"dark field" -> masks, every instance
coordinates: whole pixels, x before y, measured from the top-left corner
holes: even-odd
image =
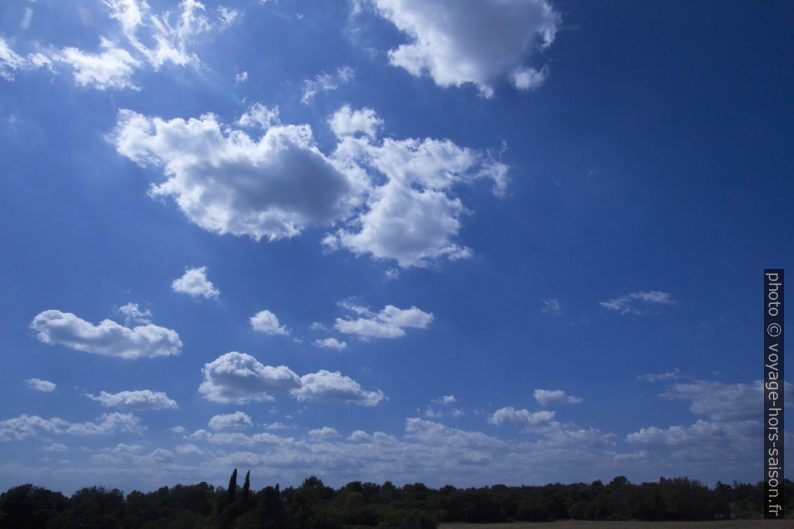
[[[739,529],[794,529],[794,520],[732,520],[728,521],[688,522],[651,522],[629,521],[566,521],[543,523],[534,523],[522,522],[512,523],[478,524],[452,523],[439,525],[439,529]]]

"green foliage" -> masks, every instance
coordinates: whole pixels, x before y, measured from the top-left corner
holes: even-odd
[[[214,488],[206,483],[184,486],[165,487],[146,493],[134,491],[125,496],[119,491],[94,487],[81,489],[68,498],[59,493],[31,485],[14,487],[0,495],[0,529],[405,529],[436,529],[438,522],[473,522],[550,521],[564,519],[603,520],[712,520],[761,516],[764,484],[718,484],[710,488],[688,478],[661,479],[656,483],[633,484],[620,475],[605,486],[602,482],[513,487],[497,485],[491,487],[462,489],[446,486],[436,490],[419,483],[398,487],[390,482],[382,484],[352,482],[337,490],[327,486],[318,477],[309,477],[299,487],[282,489],[277,484],[252,492],[249,471],[241,488],[237,490],[237,470],[232,473],[227,488]],[[794,515],[794,483],[784,481],[787,516]]]

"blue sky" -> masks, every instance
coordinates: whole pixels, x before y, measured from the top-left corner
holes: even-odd
[[[30,482],[68,491],[90,484],[147,489],[179,482],[224,481],[232,467],[251,468],[255,486],[298,483],[313,473],[334,486],[356,480],[468,485],[588,481],[626,475],[634,482],[683,475],[706,481],[761,480],[761,289],[763,268],[785,268],[792,262],[792,129],[791,8],[780,3],[762,10],[749,3],[584,2],[532,0],[475,3],[380,0],[315,4],[285,0],[175,3],[137,0],[39,1],[6,2],[0,9],[0,155],[3,159],[0,228],[5,256],[0,262],[0,403],[0,488]]]

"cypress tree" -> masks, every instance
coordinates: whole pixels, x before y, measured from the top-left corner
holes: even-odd
[[[227,504],[232,504],[234,501],[236,496],[237,482],[237,469],[235,468],[232,473],[230,478],[228,487],[227,492]]]
[[[250,470],[248,470],[246,474],[242,488],[242,503],[244,510],[248,507],[250,499]]]

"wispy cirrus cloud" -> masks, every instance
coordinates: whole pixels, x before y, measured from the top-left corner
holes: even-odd
[[[663,291],[639,291],[600,302],[599,305],[610,311],[616,312],[622,315],[641,315],[649,312],[655,308],[663,306],[668,306],[676,304],[671,294]]]

